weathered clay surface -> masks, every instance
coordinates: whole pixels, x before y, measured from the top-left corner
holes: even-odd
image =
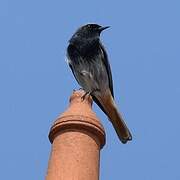
[[[70,105],[68,109],[63,113],[59,116],[52,126],[49,134],[49,138],[52,144],[52,149],[49,162],[47,175],[45,180],[99,180],[99,161],[100,149],[104,146],[105,142],[105,132],[103,127],[99,120],[94,113],[91,108],[92,104],[92,98],[87,95],[83,101],[82,98],[84,91],[80,90],[73,93],[70,99]]]

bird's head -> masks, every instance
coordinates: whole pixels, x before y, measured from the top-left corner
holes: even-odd
[[[103,27],[97,24],[87,24],[83,26],[78,29],[74,35],[74,37],[85,38],[87,39],[92,38],[99,38],[100,35],[102,31],[110,27],[108,26]]]

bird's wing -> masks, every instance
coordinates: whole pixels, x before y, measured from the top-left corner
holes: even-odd
[[[108,59],[107,53],[106,53],[105,49],[101,43],[100,44],[100,49],[101,49],[104,56],[104,58],[102,58],[104,65],[105,65],[108,76],[109,83],[109,87],[113,98],[114,98],[113,83],[111,70],[110,65]]]
[[[73,67],[71,63],[72,63],[71,60],[71,59],[75,59],[74,60],[77,64],[79,60],[79,58],[81,58],[79,55],[78,50],[75,48],[76,47],[71,44],[69,44],[69,46],[67,48],[67,55],[69,67],[70,67],[73,74],[77,82],[79,83],[77,76],[76,78],[76,73],[74,71]]]

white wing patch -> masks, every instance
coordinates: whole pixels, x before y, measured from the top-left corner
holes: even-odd
[[[81,75],[91,78],[93,77],[91,73],[85,70],[82,70],[81,73]]]
[[[68,64],[72,64],[70,58],[66,57],[65,58],[65,62]]]

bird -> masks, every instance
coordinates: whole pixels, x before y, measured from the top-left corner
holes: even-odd
[[[132,136],[119,111],[115,102],[114,98],[113,83],[111,69],[107,53],[104,47],[101,42],[100,38],[101,32],[110,27],[108,26],[101,26],[97,24],[86,24],[77,29],[77,30],[72,36],[69,41],[67,49],[67,58],[69,66],[71,69],[74,76],[78,83],[82,88],[85,92],[82,98],[83,98],[87,95],[91,95],[94,101],[106,115],[112,124],[115,130],[120,141],[124,144],[131,140],[132,140]]]

